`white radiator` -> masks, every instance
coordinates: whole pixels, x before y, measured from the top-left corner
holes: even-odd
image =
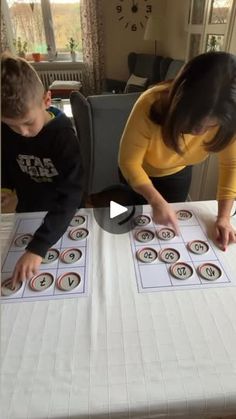
[[[37,72],[46,90],[48,89],[50,85],[54,80],[71,81],[78,81],[82,82],[82,71],[80,70],[46,70],[40,71],[42,70],[37,70]]]

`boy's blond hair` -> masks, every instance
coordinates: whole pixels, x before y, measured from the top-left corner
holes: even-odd
[[[1,109],[2,117],[15,118],[24,117],[31,108],[33,102],[36,105],[40,105],[43,99],[44,91],[45,90],[37,73],[34,69],[24,58],[16,57],[8,53],[3,53],[1,59]]]

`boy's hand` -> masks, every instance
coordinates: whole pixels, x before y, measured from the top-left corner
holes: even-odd
[[[215,237],[215,240],[221,250],[226,251],[228,245],[232,243],[236,243],[236,231],[230,223],[230,219],[226,216],[227,217],[218,217],[218,218],[215,223],[215,229],[214,233]]]
[[[37,274],[38,270],[43,258],[40,256],[32,253],[28,251],[26,251],[19,259],[16,264],[15,267],[12,277],[12,283],[13,287],[16,285],[17,281],[21,281],[29,279],[36,274]]]
[[[1,209],[3,213],[10,212],[14,212],[17,204],[17,200],[16,195],[14,192],[9,189],[1,189]]]

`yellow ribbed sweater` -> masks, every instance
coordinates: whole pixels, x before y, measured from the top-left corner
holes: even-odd
[[[166,85],[158,85],[144,92],[137,101],[129,117],[121,140],[119,154],[119,165],[123,175],[129,184],[134,188],[141,185],[151,183],[149,176],[154,177],[159,177],[169,175],[177,172],[189,165],[194,165],[201,162],[207,158],[209,153],[204,148],[204,142],[210,141],[217,131],[218,127],[211,128],[202,135],[196,135],[184,134],[184,141],[182,145],[183,154],[180,155],[166,146],[163,141],[161,127],[150,120],[149,115],[151,105],[156,101],[158,101],[166,88]],[[219,162],[219,173],[217,195],[217,199],[236,199],[236,136],[234,141],[222,151],[217,153]]]

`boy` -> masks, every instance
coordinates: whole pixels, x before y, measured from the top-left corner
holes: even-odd
[[[67,228],[77,208],[81,206],[83,194],[82,166],[79,145],[70,120],[56,108],[50,107],[51,101],[50,92],[45,93],[44,88],[35,70],[26,60],[3,53],[2,58],[2,72],[1,76],[2,96],[2,172],[3,204],[9,198],[7,190],[15,190],[18,200],[16,212],[48,211],[41,225],[35,233],[25,252],[16,263],[12,278],[13,287],[17,281],[30,278],[37,273],[40,264],[48,249],[59,240]]]

